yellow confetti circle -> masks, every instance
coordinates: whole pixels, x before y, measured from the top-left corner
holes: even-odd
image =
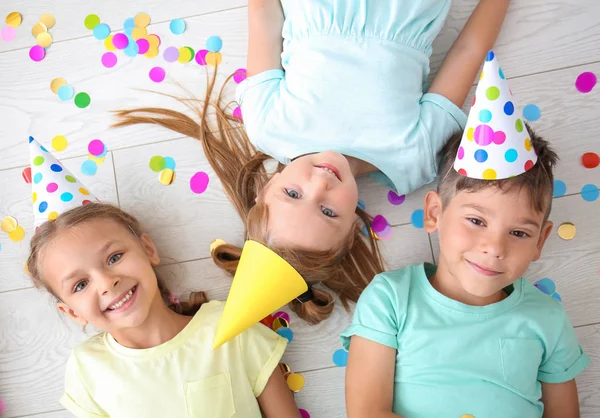
[[[155,49],[149,49],[144,55],[145,57],[150,58],[154,58],[158,55],[159,51],[158,48],[153,48]]]
[[[56,135],[52,140],[52,147],[55,151],[59,152],[65,150],[68,144],[67,138],[61,135]]]
[[[172,169],[168,168],[166,168],[159,173],[159,182],[164,185],[171,185],[175,178],[175,173]]]
[[[6,233],[10,233],[16,230],[18,226],[18,222],[15,218],[11,216],[7,216],[1,221],[0,225],[0,229]]]
[[[42,48],[47,48],[51,46],[53,41],[53,40],[52,36],[48,33],[46,32],[42,32],[36,37],[36,41],[38,45],[44,47]]]
[[[7,15],[6,20],[7,25],[12,27],[15,28],[19,26],[22,22],[22,16],[17,12],[12,12]]]
[[[47,27],[41,22],[39,22],[33,26],[32,29],[32,34],[37,40],[37,36],[42,33],[47,32]]]
[[[183,64],[190,62],[192,58],[192,54],[189,49],[185,47],[181,47],[180,49],[179,47],[179,56],[177,61],[180,63],[185,63]]]
[[[25,232],[22,226],[17,226],[17,228],[13,231],[8,234],[9,238],[14,242],[20,242],[25,236]]]
[[[208,52],[206,55],[205,60],[208,65],[212,66],[216,66],[221,63],[222,59],[222,56],[220,52]]]
[[[569,222],[566,222],[561,224],[558,228],[557,232],[560,238],[564,240],[572,240],[576,235],[576,228],[574,224]]]
[[[62,86],[67,84],[66,80],[63,78],[59,78],[61,77],[57,78],[54,78],[51,82],[50,86],[52,91],[56,94],[58,94],[58,89]]]
[[[30,272],[28,268],[27,263],[25,263],[24,268],[24,273],[28,276],[30,276]]]
[[[224,240],[220,239],[216,239],[212,241],[210,245],[210,250],[211,254],[217,247],[221,245],[225,245],[226,243]]]
[[[135,40],[137,40],[141,38],[145,38],[148,34],[147,28],[143,27],[135,27],[132,31],[132,38]]]
[[[108,51],[115,51],[116,49],[116,48],[113,44],[113,42],[114,34],[110,34],[103,42],[105,47]]]
[[[527,151],[531,151],[532,148],[532,144],[530,138],[526,138],[524,142],[524,146]]]
[[[483,80],[484,76],[484,72],[482,69],[480,76],[480,80]]]
[[[103,164],[105,160],[105,156],[101,157],[97,157],[91,154],[88,154],[88,159],[93,161],[98,165],[99,165]]]
[[[284,318],[280,317],[273,319],[272,328],[273,329],[271,330],[276,331],[281,328],[285,328],[289,327],[289,323]]]
[[[495,170],[491,169],[486,169],[483,173],[482,175],[484,180],[494,180],[497,178],[497,174]]]
[[[305,381],[304,377],[300,374],[296,373],[290,373],[287,377],[287,383],[289,388],[294,392],[298,392],[304,387]]]
[[[35,203],[37,200],[37,194],[38,193],[34,192],[32,194],[32,203]]]
[[[134,23],[136,27],[143,27],[143,28],[147,27],[150,23],[150,17],[148,14],[144,13],[140,13],[136,15],[134,19]]]
[[[158,46],[159,48],[161,42],[159,37],[153,34],[151,34],[147,36],[146,35],[146,39],[149,43],[149,49],[158,49]]]
[[[461,418],[476,418],[473,415],[469,414],[465,414],[460,417]]]
[[[58,213],[55,211],[53,211],[48,214],[48,220],[54,220],[58,217]]]
[[[49,29],[53,27],[55,27],[54,26],[56,22],[55,17],[51,14],[45,14],[41,16],[40,21],[42,23]]]
[[[474,128],[472,127],[470,127],[467,132],[467,138],[472,141],[473,141],[474,135]]]
[[[79,192],[84,195],[89,195],[89,191],[86,189],[82,187],[80,189],[79,187]]]

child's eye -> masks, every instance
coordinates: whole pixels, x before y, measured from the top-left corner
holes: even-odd
[[[332,211],[332,210],[328,208],[322,207],[322,212],[325,216],[333,218],[338,216]]]
[[[290,197],[293,199],[297,199],[300,198],[300,194],[295,190],[291,189],[284,189],[285,193]]]
[[[108,264],[111,265],[119,261],[121,258],[123,254],[121,253],[117,253],[112,255],[111,256],[108,260]]]
[[[484,226],[484,222],[476,218],[467,218],[469,222],[477,226]]]
[[[87,285],[88,281],[87,280],[83,280],[79,282],[78,282],[73,289],[73,292],[76,293],[82,291]]]
[[[525,232],[521,231],[512,231],[511,234],[512,235],[518,238],[523,238],[531,236]]]

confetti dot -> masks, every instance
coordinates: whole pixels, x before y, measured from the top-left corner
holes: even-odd
[[[46,190],[48,193],[52,193],[58,190],[58,185],[56,183],[52,182],[47,185]]]
[[[141,27],[145,28],[149,25],[151,20],[149,15],[145,13],[138,13],[135,17],[134,19],[134,23],[136,27]]]
[[[289,328],[289,322],[284,318],[280,316],[281,317],[274,318],[271,327],[272,330],[276,332],[278,329],[283,328]]]
[[[558,293],[554,293],[553,295],[552,293],[552,297],[556,299],[560,302],[562,302],[562,298],[561,297]]]
[[[105,159],[104,157],[97,157],[90,154],[89,153],[88,158],[89,160],[93,161],[98,165],[102,165],[100,164],[104,163]]]
[[[475,128],[474,134],[474,139],[477,144],[483,146],[487,146],[493,141],[494,133],[493,129],[487,125],[480,125]]]
[[[178,60],[179,56],[179,49],[175,47],[169,47],[164,50],[163,55],[164,60],[168,62],[174,62]]]
[[[22,17],[20,13],[16,12],[12,12],[7,15],[6,20],[5,20],[8,26],[11,27],[15,28],[21,25],[22,21]]]
[[[10,42],[13,41],[16,36],[16,30],[14,27],[10,26],[5,26],[0,33],[0,38],[6,42]]]
[[[85,160],[81,165],[81,172],[86,175],[91,176],[95,175],[97,171],[98,166],[96,162],[91,160]]]
[[[492,118],[492,112],[486,109],[484,109],[479,112],[479,119],[482,123],[486,123],[490,122]]]
[[[99,40],[103,40],[107,38],[110,34],[111,31],[109,26],[107,24],[101,23],[95,26],[93,30],[93,34],[95,38]]]
[[[62,166],[61,166],[58,164],[52,164],[50,168],[52,172],[62,172],[63,170]]]
[[[0,223],[0,228],[3,232],[7,233],[11,233],[17,229],[18,224],[17,220],[14,217],[10,216],[6,216]]]
[[[559,180],[554,180],[553,191],[553,197],[560,197],[566,194],[566,185],[563,181]]]
[[[136,40],[136,44],[138,45],[138,54],[142,55],[148,52],[150,45],[147,39],[143,38],[140,38]]]
[[[411,224],[416,228],[423,228],[424,226],[424,211],[421,209],[416,209],[411,215]]]
[[[289,314],[283,311],[279,311],[275,313],[272,316],[273,319],[282,318],[289,324],[290,320],[291,320]]]
[[[176,35],[180,35],[184,33],[186,29],[186,24],[184,20],[179,18],[175,19],[173,19],[170,23],[170,29],[172,33]]]
[[[73,199],[73,195],[71,193],[67,192],[66,192],[62,194],[61,193],[60,200],[64,202],[69,202]]]
[[[129,38],[123,33],[118,33],[113,36],[113,45],[118,49],[122,50],[126,48],[129,44]]]
[[[527,151],[531,151],[532,147],[532,143],[529,137],[524,140],[524,147]]]
[[[525,171],[529,171],[534,165],[533,161],[529,160],[525,163],[524,167]]]
[[[39,21],[41,22],[49,29],[53,28],[56,23],[55,17],[51,14],[48,13],[41,16]]]
[[[31,184],[32,180],[31,167],[26,167],[22,172],[22,176],[24,180],[27,184]]]
[[[137,27],[132,30],[132,35],[131,35],[134,40],[142,39],[148,35],[148,30],[144,27]]]
[[[372,223],[371,224],[371,229],[376,233],[383,232],[388,225],[388,223],[385,217],[381,215],[376,215],[373,219]]]
[[[199,65],[203,66],[207,65],[206,58],[207,55],[209,51],[205,49],[198,51],[195,56],[195,60]]]
[[[135,27],[135,21],[133,17],[129,17],[124,21],[123,26],[125,32],[131,34],[131,32]]]
[[[514,104],[510,101],[509,101],[505,103],[504,108],[504,113],[509,116],[511,116],[514,112]]]
[[[506,139],[506,134],[502,131],[497,131],[495,132],[492,140],[494,144],[500,145],[504,143]]]
[[[193,193],[200,194],[206,191],[209,183],[209,179],[208,175],[204,172],[198,172],[194,174],[190,180],[190,187]]]
[[[381,240],[385,240],[390,238],[393,230],[391,226],[388,223],[382,231],[376,233],[374,232],[373,231],[375,239]]]
[[[36,38],[40,33],[47,32],[48,30],[46,26],[43,23],[39,22],[32,27],[32,31],[31,32],[33,37]]]
[[[40,156],[36,156],[33,161],[33,163],[35,166],[39,166],[44,163],[45,160],[44,157]]]
[[[241,121],[243,120],[242,116],[242,112],[241,107],[237,106],[233,111],[232,116],[237,119]]]
[[[469,414],[464,414],[459,418],[476,418],[473,415]]]
[[[150,46],[149,50],[144,54],[143,55],[144,57],[152,59],[159,55],[159,49],[157,48],[153,48]]]
[[[522,132],[523,130],[523,123],[521,119],[519,117],[515,123],[515,128],[517,131],[518,132]]]
[[[67,101],[72,99],[74,95],[74,91],[73,87],[67,84],[58,88],[58,93],[57,93],[59,98],[64,101]]]
[[[502,68],[499,68],[499,75],[501,79],[505,79],[505,76],[503,72]]]
[[[59,215],[58,212],[54,211],[48,214],[48,220],[53,220],[57,219]]]
[[[86,189],[82,187],[80,189],[79,187],[79,192],[84,195],[86,196],[89,195],[89,191]]]
[[[535,282],[534,281],[534,286],[544,293],[548,295],[552,295],[556,290],[556,286],[552,279],[547,278],[543,278]]]
[[[33,179],[34,184],[39,184],[41,182],[42,178],[43,177],[41,173],[36,173]]]
[[[208,52],[206,55],[206,63],[211,66],[215,66],[219,65],[222,61],[222,55],[218,52]]]
[[[462,160],[464,157],[464,149],[461,145],[458,150],[457,155],[458,160]]]
[[[600,195],[600,191],[598,187],[595,185],[591,184],[587,184],[582,187],[581,191],[581,195],[584,200],[590,202],[597,200]]]
[[[485,169],[482,175],[483,179],[488,180],[494,180],[497,178],[497,174],[495,170],[491,169]]]
[[[293,331],[289,328],[285,327],[281,327],[275,332],[282,337],[287,339],[289,344],[290,343],[291,343],[293,339]]]
[[[189,62],[193,59],[193,55],[189,49],[185,47],[181,47],[180,49],[179,47],[179,56],[177,60],[180,63],[185,63]]]
[[[159,182],[164,185],[168,185],[172,184],[175,179],[175,171],[169,168],[166,168],[160,172],[159,175]]]
[[[500,91],[498,87],[494,86],[490,86],[486,91],[486,96],[489,100],[493,101],[497,99],[500,95]]]
[[[136,57],[139,53],[139,46],[135,40],[135,42],[131,41],[128,45],[123,51],[126,56],[131,57]]]
[[[117,64],[118,58],[117,60],[117,55],[112,52],[107,52],[102,55],[101,60],[103,66],[107,68],[112,68]]]
[[[244,68],[240,68],[235,71],[233,76],[234,82],[238,84],[240,83],[247,78],[247,70]]]
[[[597,154],[593,152],[588,152],[582,155],[582,165],[586,168],[590,169],[598,167],[599,164],[600,166],[600,156]]]
[[[488,154],[485,150],[479,149],[474,153],[474,157],[476,161],[481,163],[486,161],[488,158]]]
[[[557,230],[558,236],[564,240],[572,240],[576,235],[576,228],[574,224],[569,222],[567,222],[560,225]]]
[[[48,206],[48,203],[45,201],[40,202],[38,209],[40,213],[44,213],[46,210]]]
[[[541,111],[537,105],[533,104],[529,104],[524,107],[523,112],[523,117],[527,120],[532,122],[537,120],[540,119],[541,115]]]
[[[165,159],[161,156],[155,156],[150,159],[149,166],[151,170],[155,172],[159,172],[166,168],[166,163]]]
[[[115,51],[118,49],[114,46],[113,41],[114,36],[115,35],[111,34],[103,41],[104,43],[105,49],[107,49],[107,51]]]
[[[518,152],[514,149],[511,148],[505,152],[505,160],[510,163],[514,162],[517,160],[518,156]]]
[[[222,41],[220,37],[216,36],[212,36],[206,40],[206,49],[211,52],[218,52],[221,50],[222,46]]]
[[[32,203],[35,203],[37,199],[37,194],[38,193],[34,192],[32,194]]]
[[[164,157],[165,164],[165,168],[172,169],[170,170],[175,170],[176,166],[175,160],[171,157],[167,156],[168,157]]]
[[[81,92],[76,95],[74,100],[75,104],[78,108],[85,108],[89,105],[91,101],[90,97],[87,93],[83,92]]]
[[[65,178],[67,182],[71,183],[75,183],[77,181],[74,177],[70,175],[66,175]]]
[[[30,58],[35,62],[39,62],[43,60],[45,57],[45,52],[44,48],[38,45],[36,45],[30,48],[29,54]]]
[[[51,90],[56,94],[58,93],[58,89],[64,85],[68,84],[64,78],[56,78],[52,80],[50,86]]]
[[[160,38],[155,34],[151,34],[146,37],[150,45],[150,49],[158,49],[159,45],[160,47],[161,42]]]
[[[302,418],[310,418],[310,414],[305,410],[303,409],[299,409],[299,410],[301,417]]]
[[[162,82],[165,78],[166,74],[164,69],[161,67],[156,67],[152,68],[149,73],[149,77],[153,82],[158,83]]]
[[[475,128],[471,127],[467,130],[467,138],[472,141],[474,140],[474,129]]]
[[[20,242],[25,236],[25,232],[22,226],[17,226],[17,228],[13,231],[8,234],[10,240],[14,242]]]
[[[102,141],[98,139],[93,139],[88,145],[88,152],[92,155],[97,157],[102,155],[104,153],[105,149],[105,145]]]
[[[575,83],[577,90],[583,93],[589,93],[593,89],[597,82],[597,78],[595,74],[591,72],[585,72],[580,74],[577,78]]]
[[[53,38],[52,37],[49,33],[45,32],[39,34],[36,38],[36,43],[40,46],[44,48],[47,48],[51,46],[53,42]]]
[[[387,197],[390,204],[395,205],[395,206],[400,205],[405,202],[406,195],[399,195],[391,189],[388,193]]]
[[[494,56],[494,52],[491,50],[487,53],[485,61],[489,61],[488,62],[493,60],[495,55]]]
[[[305,381],[304,377],[300,374],[296,373],[290,373],[287,377],[287,383],[289,388],[294,392],[298,392],[304,387]]]
[[[348,356],[348,352],[343,349],[339,349],[334,352],[333,357],[333,362],[336,366],[341,367],[345,367],[347,364]]]

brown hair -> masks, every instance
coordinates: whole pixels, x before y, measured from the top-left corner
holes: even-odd
[[[114,221],[138,237],[142,235],[143,231],[139,222],[136,218],[113,205],[101,203],[93,203],[74,208],[62,214],[54,220],[47,221],[37,229],[30,243],[30,253],[26,265],[33,284],[37,288],[45,288],[51,295],[60,300],[51,288],[44,283],[43,276],[40,266],[40,260],[47,245],[59,234],[63,231],[92,220],[104,219]],[[204,292],[192,292],[186,302],[177,302],[173,297],[167,286],[157,277],[159,290],[166,305],[172,310],[183,315],[194,315],[199,309],[202,304],[208,301]]]
[[[520,175],[500,180],[483,180],[466,177],[458,173],[453,167],[462,137],[462,132],[455,134],[447,143],[441,151],[442,164],[440,171],[440,180],[438,184],[438,192],[441,197],[444,208],[456,194],[461,191],[475,192],[488,187],[496,187],[505,192],[515,187],[520,189],[525,188],[531,200],[532,208],[539,213],[545,213],[545,222],[548,218],[551,210],[554,179],[553,170],[559,158],[548,142],[539,136],[526,124],[530,137],[532,145],[538,157],[538,161],[531,169]]]
[[[159,125],[176,132],[200,140],[208,160],[221,182],[225,191],[245,225],[245,239],[251,239],[267,246],[286,260],[298,271],[310,286],[321,283],[336,293],[347,309],[349,301],[357,301],[360,294],[375,275],[385,270],[377,244],[372,236],[364,237],[361,232],[361,226],[358,221],[340,248],[327,251],[310,251],[281,247],[271,242],[267,229],[268,211],[265,204],[256,203],[257,197],[270,178],[263,164],[272,158],[255,149],[248,137],[241,122],[232,115],[231,109],[233,102],[224,103],[223,92],[232,76],[228,77],[219,92],[216,101],[212,101],[217,69],[208,79],[205,100],[183,99],[168,95],[184,104],[198,116],[199,122],[184,113],[162,108],[144,108],[116,111],[117,121],[115,127],[146,123]],[[334,300],[329,293],[321,289],[313,288],[313,299],[301,304],[297,299],[291,302],[291,309],[309,323],[315,324],[327,318],[333,310]],[[230,244],[222,245],[213,250],[212,257],[216,265],[234,275],[242,249]],[[356,213],[362,222],[370,226],[372,219],[363,211],[357,208]],[[215,126],[211,126],[209,111],[214,112]],[[275,172],[281,172],[285,166],[279,163]]]

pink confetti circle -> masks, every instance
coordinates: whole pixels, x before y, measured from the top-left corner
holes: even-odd
[[[33,61],[38,62],[42,61],[45,57],[45,52],[44,48],[38,45],[35,45],[30,49],[29,54],[30,57]]]
[[[247,71],[245,68],[241,68],[236,70],[233,76],[234,81],[238,84],[245,80],[247,77]]]
[[[152,81],[158,83],[162,82],[165,78],[166,74],[164,69],[161,67],[156,67],[152,68],[149,73],[149,76]]]
[[[88,145],[88,152],[94,156],[98,157],[102,155],[103,154],[105,149],[105,145],[102,141],[98,139],[93,139]]]
[[[242,112],[240,107],[239,106],[235,108],[233,112],[233,117],[234,117],[241,121],[242,119]]]
[[[391,189],[388,193],[388,201],[393,205],[401,205],[405,200],[406,196],[404,195],[399,195]]]
[[[486,146],[490,144],[493,140],[494,136],[494,131],[490,126],[486,125],[480,125],[475,128],[474,134],[474,139],[477,144],[482,146]]]
[[[385,217],[381,215],[378,215],[374,217],[374,218],[371,225],[371,229],[376,233],[383,232],[388,225],[388,223]]]
[[[200,194],[206,191],[209,183],[209,179],[208,175],[204,172],[198,172],[194,174],[190,180],[190,187],[193,193]]]
[[[112,52],[107,52],[102,55],[101,61],[104,67],[108,68],[112,68],[116,65],[118,60],[116,55]]]
[[[577,90],[583,93],[589,93],[593,89],[597,82],[597,78],[595,74],[591,72],[582,72],[577,78],[575,83]]]
[[[52,193],[56,191],[58,188],[58,184],[53,182],[48,184],[46,189],[48,193]]]
[[[289,325],[290,321],[290,315],[283,311],[278,311],[272,315],[273,319],[280,318],[281,318],[285,319],[288,323]]]
[[[201,50],[200,50],[196,53],[195,58],[196,62],[200,65],[203,66],[207,65],[206,59],[206,55],[207,55],[209,51],[205,49]]]
[[[138,55],[142,55],[148,52],[150,45],[147,39],[143,38],[140,38],[136,40],[136,44],[137,43],[139,48]]]
[[[0,38],[5,41],[9,42],[13,41],[16,35],[16,28],[9,26],[5,26],[0,33]]]
[[[502,131],[497,131],[495,132],[494,133],[493,138],[492,140],[495,144],[500,145],[504,143],[506,139],[506,134]]]
[[[310,418],[310,414],[305,410],[303,409],[299,409],[300,414],[302,418]]]
[[[461,146],[458,151],[457,156],[458,159],[461,160],[464,158],[464,148]]]
[[[113,44],[116,48],[121,50],[126,48],[129,44],[129,39],[125,34],[121,33],[116,33],[118,34],[115,34],[112,40]]]

